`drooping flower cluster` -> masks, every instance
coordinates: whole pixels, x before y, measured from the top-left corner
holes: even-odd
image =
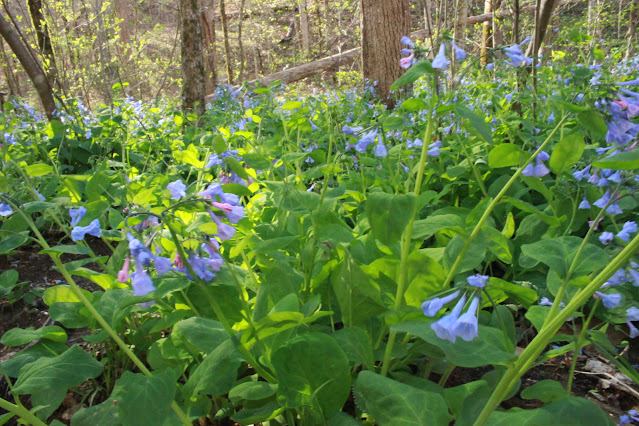
[[[477,316],[481,299],[480,295],[481,291],[487,284],[489,277],[483,275],[477,274],[466,279],[469,286],[469,290],[465,292],[461,296],[449,314],[445,315],[435,322],[431,324],[431,328],[439,338],[455,343],[457,336],[466,341],[471,341],[478,336],[478,321]],[[442,297],[435,297],[430,299],[422,304],[422,309],[425,315],[429,317],[434,317],[444,306],[458,298],[461,294],[461,290],[455,290],[450,293]],[[461,313],[466,308],[465,312]],[[469,303],[466,302],[470,299]]]
[[[401,55],[409,55],[400,59],[400,66],[405,69],[409,68],[419,60],[425,52],[421,49],[413,44],[409,37],[405,36],[400,40],[403,45],[408,47],[401,50]],[[432,61],[432,67],[436,69],[445,69],[450,65],[450,61],[446,58],[446,50],[445,43],[441,43],[437,54]],[[465,50],[458,46],[451,40],[449,43],[455,56],[455,60],[462,61],[466,58],[466,54]]]
[[[87,213],[86,207],[81,206],[77,209],[69,208],[69,214],[71,218],[71,226],[75,227],[71,230],[71,236],[73,241],[79,241],[84,239],[86,234],[94,236],[98,238],[101,236],[101,230],[100,223],[99,219],[94,219],[89,225],[85,226],[78,226],[78,224]]]

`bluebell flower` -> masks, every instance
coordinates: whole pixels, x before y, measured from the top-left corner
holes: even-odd
[[[224,195],[224,193],[219,183],[214,183],[210,185],[209,185],[207,189],[198,193],[197,195],[202,197],[206,199],[211,199],[215,196],[220,196],[220,197]]]
[[[455,336],[459,336],[463,341],[471,341],[478,336],[478,327],[477,310],[480,299],[475,295],[467,311],[458,318],[453,327],[453,332]]]
[[[228,240],[232,238],[237,230],[232,226],[224,223],[209,209],[207,210],[212,220],[216,223],[217,227],[217,231],[216,236],[222,241]]]
[[[591,206],[587,199],[586,195],[584,195],[582,202],[579,204],[578,209],[590,209],[591,207]]]
[[[604,306],[608,309],[613,309],[617,307],[620,303],[622,299],[622,295],[617,293],[609,294],[603,293],[598,291],[594,293],[601,299]]]
[[[171,199],[179,200],[180,199],[186,196],[186,185],[181,181],[183,180],[178,180],[168,184],[167,187],[171,194]]]
[[[510,60],[509,64],[515,67],[519,67],[525,63],[527,63],[529,58],[525,57],[525,56],[519,45],[515,44],[515,45],[503,49],[505,54]]]
[[[600,242],[604,245],[608,245],[614,238],[614,234],[611,232],[603,232],[599,237]]]
[[[318,126],[314,124],[312,120],[309,119],[309,124],[310,122],[313,131],[317,130],[318,128]]]
[[[430,144],[429,145],[430,150],[427,150],[427,156],[435,158],[439,156],[441,152],[442,142],[440,141],[436,141]]]
[[[446,304],[451,302],[459,296],[460,291],[458,290],[446,296],[442,297],[435,297],[431,299],[424,302],[421,306],[425,316],[432,317],[436,315]]]
[[[442,43],[439,48],[439,52],[435,57],[432,62],[432,67],[436,69],[443,69],[447,68],[450,64],[450,61],[447,60],[445,54],[445,47],[443,43]]]
[[[345,124],[343,128],[342,126],[342,132],[346,133],[347,135],[351,135],[354,133],[358,132],[364,128],[359,126],[353,127],[351,127]]]
[[[34,189],[35,192],[38,197],[41,201],[45,201],[46,199],[45,197],[36,190]]]
[[[639,85],[639,77],[638,79],[622,82],[616,83],[617,86],[624,86]]]
[[[546,120],[546,121],[550,123],[554,123],[555,121],[554,112],[551,112],[551,113]]]
[[[386,147],[383,142],[381,134],[380,134],[378,138],[378,142],[374,150],[374,156],[377,157],[382,157],[380,158],[386,157],[388,153]]]
[[[138,269],[130,275],[131,280],[133,289],[133,296],[145,296],[156,289],[149,275],[142,269]],[[147,302],[139,304],[144,307],[150,307],[154,302]]]
[[[88,234],[99,238],[101,235],[100,223],[98,219],[94,219],[89,225],[83,227],[77,226],[72,230],[71,235],[73,241],[78,241],[84,239],[86,234]]]
[[[603,208],[610,200],[610,192],[608,189],[602,197],[593,203],[596,207]]]
[[[400,41],[402,44],[407,46],[411,48],[414,48],[414,45],[409,36],[403,36]]]
[[[637,224],[633,221],[629,221],[624,223],[622,230],[615,235],[627,243],[631,236],[630,234],[636,233],[637,231]]]
[[[4,216],[4,217],[8,216],[13,213],[13,211],[10,206],[6,203],[4,202],[0,202],[0,216]]]
[[[493,70],[494,66],[494,63],[488,63],[486,66],[486,70],[490,71]]]
[[[435,323],[431,324],[431,328],[440,339],[447,340],[455,344],[456,336],[454,329],[455,324],[457,321],[466,301],[466,296],[463,295],[452,310],[450,314],[444,316]]]
[[[486,285],[487,281],[489,280],[489,276],[477,273],[477,274],[468,277],[467,280],[468,284],[475,287],[483,289]]]
[[[542,161],[547,161],[550,157],[545,151],[541,151],[535,159],[535,166],[532,162],[527,165],[522,172],[522,176],[526,176],[541,177],[545,176],[551,172],[545,165]]]
[[[234,206],[228,203],[224,203],[212,202],[213,206],[223,211],[231,223],[236,224],[244,217],[244,207],[240,206]]]
[[[629,277],[626,275],[626,279],[623,281],[626,282],[630,277],[630,279],[635,287],[639,287],[639,272],[634,269],[629,269],[628,271]]]
[[[215,276],[215,273],[208,269],[208,259],[206,258],[195,255],[189,257],[189,262],[193,270],[199,278],[207,282],[212,280]]]
[[[628,321],[626,321],[627,326],[628,324],[629,330],[629,334],[630,338],[634,338],[639,337],[639,329],[632,324],[632,322]],[[625,424],[620,421],[619,425],[620,424]],[[627,422],[627,424],[632,424],[631,422]],[[622,416],[620,417],[625,417],[623,416]]]
[[[126,235],[129,240],[129,249],[131,254],[134,258],[137,267],[143,267],[149,265],[154,257],[153,253],[139,240],[133,237],[129,234]]]
[[[455,55],[455,59],[458,61],[462,61],[466,58],[466,54],[465,50],[459,47],[452,41],[451,40],[451,45],[453,49]]]
[[[172,263],[170,259],[162,256],[154,256],[154,264],[158,275],[162,275],[169,272],[172,268]]]
[[[542,298],[538,304],[538,305],[543,306],[551,306],[554,304],[546,297],[542,297]]]
[[[78,224],[85,215],[87,213],[87,209],[83,206],[80,206],[80,207],[76,209],[70,208],[69,210],[69,214],[72,220],[71,221],[70,225],[73,227],[77,226]]]
[[[399,63],[401,68],[407,69],[411,67],[416,61],[414,54],[410,54],[410,56],[403,58],[400,59]]]
[[[632,321],[639,321],[639,308],[633,306],[633,307],[628,308],[626,312],[627,320]]]
[[[357,152],[361,153],[365,153],[367,149],[370,144],[374,143],[375,140],[377,136],[378,130],[375,129],[370,131],[364,135],[362,137],[357,143],[355,148]]]
[[[205,167],[207,169],[214,166],[214,165],[218,165],[222,163],[223,163],[223,159],[219,158],[219,157],[217,153],[214,153],[209,156],[209,160]]]

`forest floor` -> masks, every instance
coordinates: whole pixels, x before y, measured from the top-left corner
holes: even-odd
[[[0,300],[0,335],[15,327],[25,328],[29,327],[38,328],[49,325],[57,325],[48,316],[47,307],[43,302],[41,296],[46,288],[59,284],[62,277],[55,269],[49,255],[41,254],[34,247],[33,251],[25,250],[15,251],[12,255],[0,255],[0,271],[14,269],[18,271],[20,282],[29,282],[27,289],[36,296],[31,304],[22,299],[12,304],[6,300]],[[632,409],[639,410],[639,388],[628,379],[592,347],[588,345],[579,357],[573,384],[573,394],[587,398],[595,402],[618,423],[619,416]],[[530,370],[522,379],[521,390],[544,379],[559,380],[563,385],[567,383],[572,355],[567,354],[552,359]],[[490,371],[491,367],[473,368],[462,368],[458,367],[452,373],[446,383],[446,387],[458,386],[479,379],[484,374]],[[67,425],[71,416],[81,405],[80,398],[70,393],[60,409],[53,416]],[[521,391],[501,404],[503,409],[515,408],[532,409],[543,406],[542,401],[525,399],[520,396]],[[82,337],[90,332],[87,328],[67,330],[70,344],[86,345]],[[0,344],[0,363],[8,359],[25,347],[7,347]],[[78,285],[89,291],[101,290],[96,284],[85,278],[76,277]],[[0,377],[0,397],[13,401],[5,377]],[[63,255],[63,261],[67,262],[75,259],[70,255]],[[105,247],[93,247],[97,254],[101,254]],[[631,364],[639,364],[639,357],[632,357]],[[439,379],[434,373],[430,379]],[[22,402],[28,404],[24,397]]]

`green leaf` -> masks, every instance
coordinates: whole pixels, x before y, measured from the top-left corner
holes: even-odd
[[[600,139],[604,138],[607,132],[608,128],[605,122],[602,114],[598,111],[592,110],[584,111],[577,114],[577,117],[580,123],[589,133],[593,139]]]
[[[337,299],[341,312],[342,318],[342,322],[348,327],[361,324],[370,318],[377,315],[382,312],[385,308],[380,296],[381,292],[380,288],[367,276],[357,264],[347,253],[345,258],[331,274],[330,278],[330,282]]]
[[[19,276],[17,271],[13,270],[8,270],[0,274],[0,295],[6,296],[8,294],[18,285],[18,280]]]
[[[119,421],[118,410],[118,403],[112,397],[100,404],[86,408],[80,409],[71,419],[71,426],[93,426],[97,425],[104,426],[119,426],[123,424]]]
[[[49,254],[62,253],[84,255],[88,255],[91,251],[89,247],[87,247],[76,245],[59,245],[50,248],[41,250],[38,254]]]
[[[17,328],[13,328],[5,333],[0,340],[1,343],[7,346],[20,346],[42,338],[58,342],[66,342],[67,338],[67,334],[61,327],[55,326],[46,326],[36,330],[31,327],[25,329]]]
[[[427,60],[422,60],[415,64],[410,68],[400,77],[391,85],[390,89],[394,90],[400,87],[405,86],[414,82],[421,77],[427,74],[432,74],[434,71],[431,64],[431,61]]]
[[[346,355],[348,359],[353,366],[357,366],[362,364],[371,371],[375,371],[373,348],[369,334],[363,328],[357,327],[349,327],[336,331],[333,336]]]
[[[242,164],[233,156],[228,156],[224,158],[224,162],[230,167],[232,171],[244,180],[248,180],[249,176]]]
[[[248,381],[240,384],[231,389],[228,395],[230,401],[236,404],[246,400],[251,401],[266,399],[276,394],[277,390],[277,385],[262,381]]]
[[[22,245],[29,240],[28,232],[24,232],[20,233],[15,233],[8,236],[4,237],[0,240],[0,254],[4,254]]]
[[[385,130],[397,130],[402,128],[405,127],[405,122],[403,118],[394,116],[390,116],[383,120],[382,124]]]
[[[301,108],[303,105],[303,103],[299,101],[289,101],[282,105],[281,108],[284,110],[288,110],[288,111]]]
[[[478,268],[481,264],[486,254],[486,248],[487,244],[480,232],[479,236],[472,241],[468,249],[464,255],[458,268],[456,273],[460,273]],[[460,254],[466,240],[461,235],[457,234],[450,241],[446,247],[444,254],[444,267],[449,270],[454,264]]]
[[[33,177],[37,177],[46,175],[52,172],[55,169],[51,165],[43,163],[36,163],[27,166],[24,168],[28,176]]]
[[[222,395],[228,392],[233,386],[237,376],[237,372],[242,360],[231,339],[228,339],[207,355],[203,362],[193,371],[188,380],[184,386],[183,392],[188,399],[194,397],[199,393],[207,395]]]
[[[366,215],[369,221],[374,237],[386,245],[391,245],[399,240],[408,223],[415,213],[416,198],[414,194],[396,195],[380,192],[374,192],[369,195],[366,201],[365,206]]]
[[[80,298],[74,293],[70,286],[66,285],[57,285],[59,286],[50,287],[46,289],[43,295],[43,301],[47,306],[51,306],[53,303],[62,302],[81,302]],[[87,297],[89,301],[93,301],[93,295],[88,291],[81,289],[82,293]]]
[[[542,380],[524,389],[521,393],[521,397],[525,399],[538,399],[545,403],[553,402],[567,397],[570,395],[563,386],[558,381],[546,379],[547,380]]]
[[[620,170],[633,170],[639,168],[639,150],[631,150],[633,151],[619,153],[613,156],[594,161],[593,166],[607,169]]]
[[[445,400],[441,394],[427,391],[398,382],[369,371],[362,371],[358,376],[354,389],[355,399],[360,407],[375,419],[376,423],[382,426],[448,425],[450,418]]]
[[[34,362],[23,367],[20,371],[19,377],[14,386],[13,392],[20,394],[30,394],[39,392],[43,389],[63,388],[68,389],[72,388],[81,384],[87,379],[96,377],[102,373],[103,367],[101,363],[96,360],[82,348],[78,346],[74,346],[57,357],[51,358],[41,358]]]
[[[260,424],[276,417],[284,410],[277,401],[270,401],[256,408],[248,408],[246,407],[232,415],[230,419],[241,425],[251,425]]]
[[[554,173],[559,175],[568,169],[581,158],[585,148],[585,144],[583,136],[581,133],[573,133],[562,138],[559,143],[555,145],[550,156],[549,165],[551,169]]]
[[[410,98],[408,99],[402,103],[401,108],[409,112],[413,112],[420,111],[424,109],[426,109],[427,105],[426,104],[421,98]]]
[[[523,254],[538,261],[543,263],[556,272],[561,278],[565,278],[583,240],[581,238],[573,236],[567,236],[543,240],[530,244],[522,245],[521,249]],[[586,244],[578,260],[572,276],[575,277],[593,272],[603,268],[608,264],[609,259],[604,250],[591,244]]]
[[[538,296],[535,290],[515,284],[509,282],[495,277],[490,277],[490,287],[500,290],[522,305],[527,308],[537,300]]]
[[[433,235],[437,232],[444,229],[454,229],[458,232],[463,232],[465,222],[463,216],[452,214],[442,214],[438,215],[431,215],[425,219],[415,221],[413,226],[412,239],[416,239],[419,240],[431,237]]]
[[[608,416],[601,409],[597,404],[584,398],[576,397],[568,397],[548,404],[541,408],[530,410],[513,409],[506,411],[494,411],[488,419],[488,423],[492,426],[531,425],[565,424],[580,425],[606,425],[610,424]]]
[[[482,138],[487,142],[493,144],[492,132],[490,127],[483,118],[465,106],[460,104],[455,104],[455,110],[457,114],[461,117],[466,119],[470,121],[470,126],[466,126],[469,130]]]
[[[311,407],[315,420],[326,419],[336,412],[341,410],[350,393],[351,379],[348,358],[334,339],[329,335],[313,332],[309,332],[290,340],[273,353],[271,361],[277,373],[278,380],[278,392],[285,407],[290,408]]]
[[[68,349],[66,343],[47,341],[40,341],[21,350],[11,358],[1,363],[1,366],[5,373],[10,377],[18,378],[20,369],[26,365],[31,363],[41,358],[52,358],[62,353]]]
[[[495,146],[488,154],[488,163],[491,168],[499,168],[517,166],[521,163],[523,153],[519,145],[509,143],[506,143]]]
[[[442,349],[449,361],[458,366],[472,368],[487,365],[507,365],[516,356],[509,351],[502,331],[493,327],[479,326],[479,336],[468,343],[458,338],[454,344],[447,340],[443,340],[438,337],[431,328],[431,324],[435,321],[417,322],[413,321],[395,325],[391,328],[396,331],[409,333],[420,338],[425,341]]]
[[[137,374],[127,371],[117,380],[111,397],[118,402],[119,419],[122,423],[130,425],[159,425],[165,422],[171,412],[171,406],[176,390],[176,375],[172,370],[168,369],[162,372],[149,377],[142,374]]]
[[[219,346],[228,339],[228,335],[225,330],[222,324],[218,321],[210,319],[197,317],[192,317],[175,324],[173,335],[186,340],[195,346],[200,352],[209,353]]]

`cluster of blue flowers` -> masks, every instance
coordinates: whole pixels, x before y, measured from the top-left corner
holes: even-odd
[[[420,50],[416,50],[414,44],[408,36],[403,36],[400,41],[404,45],[408,47],[401,50],[401,55],[410,55],[400,59],[400,66],[405,69],[409,68],[419,60],[418,57],[424,53]],[[439,49],[438,53],[434,58],[431,65],[436,69],[445,69],[450,65],[450,61],[446,58],[446,50],[445,43],[441,43]],[[455,60],[462,61],[466,58],[466,51],[458,46],[451,39],[450,44],[455,56]]]
[[[217,226],[217,232],[213,235],[203,235],[203,242],[197,251],[191,252],[186,260],[198,278],[207,282],[211,281],[223,265],[223,259],[220,253],[220,242],[230,239],[234,236],[236,230],[234,226],[244,217],[244,207],[240,205],[239,197],[235,194],[225,193],[219,183],[212,183],[207,188],[195,195],[206,201],[206,210],[212,220]],[[146,245],[127,231],[130,255],[126,258],[122,268],[118,275],[119,282],[126,283],[130,278],[134,296],[143,296],[155,290],[151,276],[145,269],[153,263],[158,276],[174,271],[184,273],[189,280],[195,279],[185,265],[185,261],[177,252],[172,262],[170,258],[158,254],[161,249],[155,245],[155,253],[149,249],[152,242],[152,237]],[[177,180],[168,184],[167,188],[171,194],[171,199],[179,200],[187,196],[185,184],[181,180]],[[134,260],[135,270],[129,274],[131,256]],[[214,210],[222,213],[230,224],[226,223]],[[146,226],[162,226],[159,222],[155,221]],[[145,307],[150,306],[153,302],[140,304]]]
[[[422,304],[422,309],[425,315],[429,317],[434,317],[445,306],[461,296],[449,314],[445,315],[435,322],[431,324],[431,328],[439,338],[455,343],[457,336],[466,341],[471,341],[478,336],[478,320],[477,316],[481,299],[480,295],[489,280],[489,276],[477,274],[466,278],[470,289],[462,294],[462,290],[449,290],[445,296],[431,298]],[[462,315],[463,308],[467,308],[465,312]],[[466,302],[470,297],[470,303]]]

